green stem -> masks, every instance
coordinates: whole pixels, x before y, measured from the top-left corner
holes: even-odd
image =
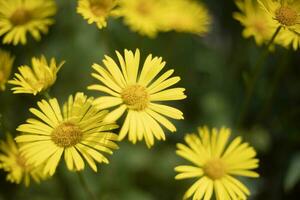
[[[63,169],[60,167],[58,168],[56,174],[57,172],[56,178],[57,176],[57,181],[59,182],[59,186],[61,189],[61,191],[63,195],[63,199],[65,200],[74,199],[72,193],[73,195],[73,193],[70,187],[68,186],[70,185],[68,180],[64,177]]]
[[[282,62],[278,65],[271,84],[271,89],[267,91],[267,94],[263,104],[263,106],[260,113],[259,112],[258,119],[260,120],[264,118],[267,114],[269,111],[271,107],[273,102],[272,101],[277,88],[281,79],[285,73],[289,65],[288,60],[288,52],[287,50],[282,59]]]
[[[42,96],[43,96],[48,100],[52,99],[51,98],[51,97],[48,91],[44,91],[46,92],[43,92]]]
[[[271,39],[270,40],[267,44],[265,49],[257,61],[254,67],[254,72],[252,77],[247,85],[247,89],[244,101],[243,102],[237,125],[238,125],[239,128],[243,123],[245,117],[246,117],[249,107],[250,103],[254,93],[254,89],[257,81],[259,78],[263,68],[263,64],[266,58],[269,54],[269,49],[275,40],[279,33],[282,28],[283,27],[279,26],[274,33]]]
[[[88,186],[84,178],[80,172],[77,172],[77,174],[79,178],[80,182],[83,187],[85,191],[89,197],[90,200],[97,200],[96,196],[94,195]]]
[[[3,131],[4,134],[7,130],[6,126],[5,125],[4,119],[2,114],[0,112],[0,131]]]

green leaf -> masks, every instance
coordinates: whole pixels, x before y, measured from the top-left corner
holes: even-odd
[[[284,182],[284,187],[285,191],[289,191],[293,189],[293,188],[300,180],[300,153],[297,153],[292,159],[286,175]]]

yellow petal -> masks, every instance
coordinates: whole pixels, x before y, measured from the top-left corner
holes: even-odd
[[[118,120],[123,114],[126,110],[128,108],[124,105],[119,106],[117,109],[116,109],[111,112],[105,117],[104,121],[109,122],[114,122]]]

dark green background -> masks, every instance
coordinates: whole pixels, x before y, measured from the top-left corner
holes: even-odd
[[[120,142],[120,149],[110,158],[111,164],[100,166],[100,172],[96,174],[87,168],[84,173],[92,190],[101,200],[179,200],[194,180],[175,181],[173,167],[187,162],[175,155],[176,143],[183,142],[184,133],[195,132],[198,126],[207,125],[214,127],[226,126],[233,129],[233,135],[241,135],[257,149],[260,162],[259,171],[261,178],[253,180],[249,179],[243,180],[252,192],[250,199],[299,199],[300,184],[297,182],[300,177],[300,138],[299,134],[300,96],[299,90],[300,60],[299,51],[295,52],[278,47],[265,61],[263,71],[255,88],[255,94],[243,124],[237,129],[237,121],[245,94],[245,77],[251,77],[252,67],[264,49],[256,46],[253,39],[244,39],[241,35],[242,27],[232,17],[232,12],[236,10],[233,1],[211,0],[206,2],[214,18],[212,31],[204,38],[189,34],[170,32],[161,34],[155,39],[148,39],[130,31],[120,20],[110,19],[106,29],[98,30],[95,25],[88,25],[76,11],[76,0],[60,0],[58,4],[58,12],[55,18],[57,23],[50,28],[50,33],[43,37],[41,42],[36,42],[30,39],[26,46],[2,46],[2,48],[9,50],[16,56],[14,71],[20,64],[30,64],[31,57],[45,54],[47,58],[55,57],[59,61],[66,60],[65,64],[59,73],[56,84],[52,88],[51,95],[57,97],[62,102],[71,94],[81,90],[90,95],[98,95],[86,90],[87,86],[94,82],[90,75],[92,62],[100,63],[105,54],[116,58],[114,50],[122,51],[126,48],[132,50],[139,48],[143,59],[150,53],[156,56],[162,56],[167,63],[166,69],[175,68],[175,74],[181,76],[182,80],[178,85],[186,88],[187,99],[173,104],[184,112],[185,120],[176,122],[178,130],[174,135],[166,131],[167,141],[158,143],[149,151],[144,143],[133,145],[127,141]],[[63,161],[54,177],[40,184],[33,184],[28,188],[6,182],[4,172],[0,172],[0,199],[26,199],[30,200],[71,199],[77,200],[86,198],[84,191],[80,185],[76,174],[66,170]],[[28,95],[14,95],[8,90],[0,95],[0,108],[6,128],[16,135],[15,128],[30,116],[28,108],[36,105],[36,101],[41,98]],[[0,138],[4,138],[3,132]]]

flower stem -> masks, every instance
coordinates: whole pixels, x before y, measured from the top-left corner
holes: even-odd
[[[77,174],[79,178],[80,182],[83,187],[85,191],[89,197],[90,200],[97,200],[96,196],[94,195],[88,186],[82,174],[83,173],[77,172]]]
[[[56,173],[57,173],[56,177],[57,177],[59,184],[60,189],[61,187],[61,192],[63,195],[63,199],[67,200],[68,199],[74,199],[72,194],[74,193],[72,192],[70,186],[69,188],[69,183],[65,177],[64,176],[63,169],[60,167],[59,167]]]
[[[42,96],[48,100],[52,99],[51,98],[51,96],[48,91],[44,91],[42,94]]]
[[[264,100],[264,102],[261,110],[258,116],[258,119],[261,120],[265,118],[265,117],[268,113],[269,112],[273,102],[272,101],[274,96],[276,92],[277,87],[278,87],[281,80],[287,70],[289,66],[288,58],[289,54],[288,50],[287,52],[286,50],[284,55],[282,59],[280,60],[283,61],[279,64],[278,65],[272,81],[271,82],[271,89],[267,91],[266,97]]]
[[[238,120],[237,124],[239,128],[242,125],[245,118],[247,114],[251,100],[253,96],[256,83],[259,78],[263,68],[263,64],[265,59],[266,59],[269,54],[269,49],[275,40],[279,33],[282,28],[280,25],[276,30],[272,36],[272,37],[268,43],[267,44],[265,49],[260,56],[255,65],[254,68],[253,76],[252,77],[247,85],[247,89],[244,101],[243,102],[240,114]]]
[[[45,92],[44,95],[47,99],[51,99],[51,97],[48,92]]]
[[[4,119],[2,114],[0,112],[0,131],[3,131],[3,133],[7,131],[7,129],[5,125]]]

